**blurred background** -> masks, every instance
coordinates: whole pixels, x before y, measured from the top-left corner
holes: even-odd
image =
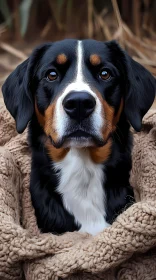
[[[126,49],[133,58],[150,70],[153,75],[156,76],[156,0],[69,0],[0,0],[0,87],[8,75],[17,65],[27,58],[35,46],[43,42],[59,40],[66,38],[91,38],[104,41],[114,39],[118,41],[124,49]],[[2,103],[2,96],[0,92],[0,103]]]

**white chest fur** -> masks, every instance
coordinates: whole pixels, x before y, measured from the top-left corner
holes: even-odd
[[[68,211],[74,215],[75,219],[81,226],[80,232],[87,232],[94,235],[100,232],[108,226],[107,222],[105,220],[105,195],[104,190],[102,186],[105,180],[104,175],[103,166],[100,164],[96,164],[92,162],[89,155],[87,151],[79,149],[72,148],[67,154],[65,158],[60,162],[54,165],[56,170],[60,170],[59,176],[60,180],[57,190],[62,196],[64,206]]]

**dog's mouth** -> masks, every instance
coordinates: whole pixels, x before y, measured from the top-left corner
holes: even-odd
[[[91,136],[90,133],[86,132],[82,130],[79,130],[75,131],[69,134],[68,137],[69,137],[73,138],[71,137],[75,138],[76,137],[81,138],[82,137],[87,138]]]
[[[82,129],[76,129],[78,130],[70,131],[63,136],[57,143],[53,141],[54,140],[50,137],[52,143],[55,148],[59,148],[64,147],[64,148],[75,147],[79,148],[88,147],[101,147],[105,145],[107,143],[102,138],[95,134],[91,132],[86,131]]]

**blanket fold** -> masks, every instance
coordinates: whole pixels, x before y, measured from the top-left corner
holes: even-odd
[[[113,280],[118,279],[122,280],[147,279],[149,280],[156,279],[156,251],[154,247],[156,246],[156,134],[156,111],[151,110],[145,117],[143,125],[143,130],[138,134],[134,133],[133,166],[131,177],[131,181],[137,202],[117,218],[113,225],[101,233],[94,237],[76,232],[57,236],[50,234],[41,234],[37,226],[36,220],[31,202],[29,187],[30,165],[30,153],[27,141],[27,131],[20,135],[16,133],[14,121],[5,108],[0,113],[0,220],[0,279],[14,279],[18,280],[27,279],[35,280],[46,279],[83,279],[105,279]]]

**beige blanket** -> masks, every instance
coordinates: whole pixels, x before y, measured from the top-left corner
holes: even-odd
[[[107,229],[102,233],[94,237],[85,234],[75,233],[70,233],[60,236],[55,236],[51,234],[41,234],[38,229],[31,202],[29,190],[30,158],[30,153],[27,142],[26,133],[18,136],[15,130],[15,125],[13,120],[7,111],[4,108],[0,113],[0,224],[0,280],[7,279],[12,279],[19,280],[25,279],[29,280],[68,279],[79,279],[130,280],[149,280],[156,279],[156,234],[156,111],[150,111],[144,120],[142,133],[134,134],[135,142],[133,153],[133,168],[131,178],[134,189],[137,202],[121,215],[117,219],[112,226]]]

